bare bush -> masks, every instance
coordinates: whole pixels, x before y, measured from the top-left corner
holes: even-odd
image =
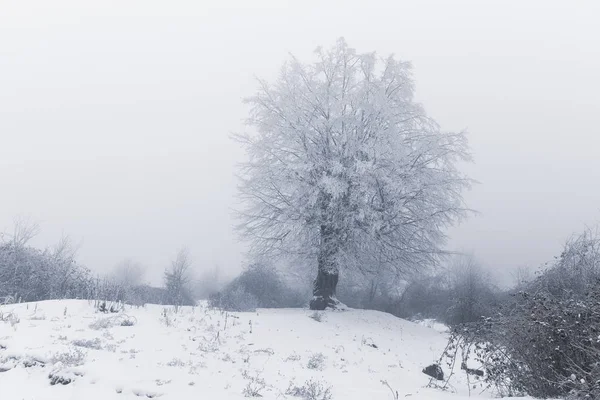
[[[490,315],[492,309],[495,302],[495,298],[494,293],[489,275],[485,272],[480,264],[471,256],[463,256],[455,257],[449,271],[449,283],[450,305],[446,311],[445,322],[451,325],[480,320],[483,316]]]
[[[301,356],[296,353],[294,353],[290,355],[283,361],[288,362],[296,362],[301,360]]]
[[[100,318],[95,321],[88,326],[92,329],[98,330],[111,328],[117,326],[131,326],[135,325],[135,318],[128,316],[124,314],[108,317]]]
[[[248,380],[248,381],[242,392],[245,397],[262,397],[262,391],[267,387],[265,380],[258,375],[254,376],[251,376],[244,370],[243,377]]]
[[[189,252],[187,248],[181,248],[177,254],[176,258],[172,261],[170,269],[165,271],[164,278],[168,298],[167,302],[175,306],[177,311],[180,306],[189,305],[196,305],[192,295],[192,291],[190,286],[192,281],[191,270],[191,260]]]
[[[92,279],[89,271],[75,261],[76,248],[71,245],[69,240],[65,238],[53,249],[40,250],[28,245],[29,240],[35,236],[39,230],[38,226],[27,221],[20,220],[15,223],[14,231],[10,234],[0,235],[0,297],[11,302],[25,302],[61,298],[88,298],[91,294]]]
[[[308,380],[301,386],[296,386],[291,382],[285,394],[290,396],[303,398],[301,399],[305,400],[332,400],[331,386],[325,384],[325,383],[313,380]]]
[[[101,350],[102,348],[102,343],[100,339],[98,338],[94,338],[96,339],[78,339],[74,340],[71,342],[74,346],[88,348],[88,349]]]
[[[215,294],[210,297],[209,304],[211,307],[229,311],[242,312],[254,312],[258,306],[258,299],[253,295],[240,286],[237,286],[233,288],[228,288],[222,292]]]
[[[70,348],[63,352],[56,353],[52,356],[50,360],[51,364],[56,364],[60,363],[63,367],[73,367],[83,365],[85,362],[86,357],[86,353],[77,348]]]
[[[322,353],[315,353],[310,356],[307,364],[307,368],[317,370],[322,370],[325,368],[325,364],[326,358]]]
[[[453,332],[443,358],[452,366],[458,365],[468,373],[477,371],[472,365],[479,366],[484,384],[495,387],[500,395],[515,395],[528,394],[535,397],[554,398],[567,397],[575,399],[584,398],[600,398],[600,237],[589,230],[567,243],[563,252],[551,268],[502,305],[493,316],[458,327]]]
[[[180,359],[176,358],[174,358],[170,361],[166,363],[168,364],[165,365],[172,367],[183,367],[187,365],[187,363],[186,363]]]

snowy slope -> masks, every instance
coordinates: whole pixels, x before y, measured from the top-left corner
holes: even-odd
[[[0,322],[0,377],[0,400],[65,400],[72,399],[95,400],[155,398],[168,399],[237,399],[254,390],[267,399],[300,398],[291,396],[288,388],[301,385],[310,380],[321,382],[323,388],[331,387],[332,399],[393,399],[392,391],[380,381],[385,380],[398,392],[399,398],[430,399],[466,399],[466,385],[455,384],[458,394],[423,388],[430,381],[421,369],[436,359],[446,344],[444,333],[379,312],[356,310],[324,313],[321,323],[309,317],[313,313],[302,309],[260,310],[254,313],[225,313],[209,310],[204,306],[181,308],[177,314],[173,308],[149,305],[143,308],[127,307],[123,314],[99,314],[90,302],[70,300],[0,306],[7,322]],[[130,321],[134,326],[120,326],[123,321]],[[52,386],[50,376],[59,383]],[[9,312],[19,318],[7,318]],[[59,382],[73,381],[65,386]]]

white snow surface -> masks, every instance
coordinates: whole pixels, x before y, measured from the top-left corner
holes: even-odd
[[[75,299],[0,306],[5,318],[10,313],[18,317],[18,322],[0,322],[0,400],[97,400],[154,398],[183,400],[190,399],[242,399],[247,388],[254,389],[265,399],[302,399],[285,393],[290,386],[301,386],[308,380],[319,381],[325,387],[331,387],[331,399],[394,399],[391,389],[381,383],[384,379],[398,394],[398,398],[425,399],[467,399],[468,390],[461,372],[453,379],[454,393],[426,387],[430,378],[421,372],[422,368],[436,360],[446,344],[446,334],[381,312],[358,310],[323,312],[321,323],[310,317],[314,312],[303,309],[262,309],[248,313],[226,313],[209,309],[203,304],[196,307],[182,307],[176,314],[173,307],[150,305],[138,308],[127,306],[120,314],[104,314],[95,310],[94,303]],[[473,390],[471,399],[477,396],[490,398],[491,394],[479,394],[480,390]],[[59,381],[72,380],[67,384],[51,384],[50,375]],[[133,322],[133,326],[120,326],[126,320]]]

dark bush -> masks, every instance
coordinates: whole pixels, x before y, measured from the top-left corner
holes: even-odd
[[[231,288],[226,287],[224,291],[213,294],[209,296],[209,306],[229,311],[242,312],[254,312],[259,305],[258,299],[253,295],[248,292],[241,286],[236,286]]]
[[[262,264],[254,264],[249,267],[239,276],[227,285],[221,292],[211,295],[209,299],[209,304],[214,307],[232,311],[250,311],[256,308],[291,308],[304,306],[305,302],[304,296],[295,290],[286,285],[280,275],[273,267]]]
[[[22,302],[62,298],[86,298],[90,296],[92,279],[89,271],[77,263],[69,256],[48,250],[43,251],[20,243],[0,241],[0,298],[9,298],[16,302]]]
[[[552,267],[518,293],[505,300],[492,316],[457,327],[452,333],[449,345],[443,356],[450,365],[455,365],[456,357],[463,357],[459,363],[463,369],[469,369],[468,363],[474,361],[484,369],[484,380],[487,385],[495,386],[500,395],[529,395],[542,398],[600,399],[600,250],[600,240],[587,230],[584,234],[568,242],[563,252]]]
[[[435,319],[451,326],[463,323],[480,320],[482,316],[489,316],[497,306],[499,294],[495,288],[486,272],[472,257],[464,256],[458,256],[451,260],[449,267],[438,271],[435,275],[423,276],[415,276],[410,282],[388,284],[371,280],[364,283],[359,282],[353,286],[347,284],[339,286],[338,295],[339,300],[350,307],[357,308],[373,309],[390,313],[399,317],[409,319]],[[399,285],[402,289],[398,290]]]

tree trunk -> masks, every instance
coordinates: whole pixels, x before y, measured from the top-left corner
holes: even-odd
[[[321,240],[318,258],[318,270],[317,277],[314,282],[313,293],[313,298],[309,305],[311,310],[324,310],[327,308],[335,308],[339,303],[335,297],[337,284],[339,277],[339,269],[336,257],[339,250],[339,242],[337,242],[336,231],[332,226],[321,225]]]

